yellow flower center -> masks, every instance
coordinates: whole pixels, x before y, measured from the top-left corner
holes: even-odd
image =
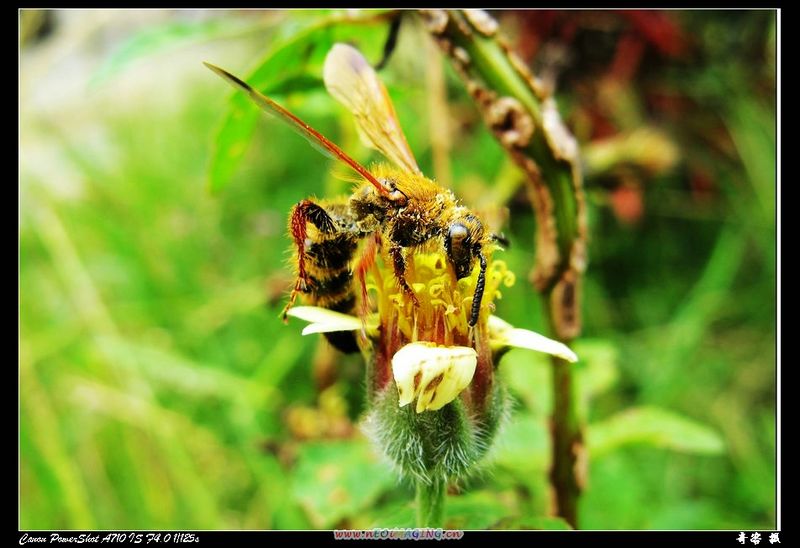
[[[407,261],[406,278],[420,304],[416,307],[413,299],[399,288],[392,271],[384,264],[377,263],[368,279],[367,288],[375,294],[378,314],[385,329],[398,329],[407,342],[428,341],[447,346],[462,345],[471,346],[471,335],[468,323],[480,268],[476,263],[470,276],[457,280],[445,256],[439,252],[409,254]],[[488,315],[494,308],[493,300],[501,298],[500,285],[510,287],[515,281],[515,277],[503,260],[490,260],[487,268],[484,294],[481,303],[481,310],[478,326],[484,324]]]

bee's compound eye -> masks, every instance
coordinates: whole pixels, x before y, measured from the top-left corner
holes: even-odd
[[[389,200],[394,204],[400,206],[406,205],[408,199],[406,195],[401,191],[397,187],[395,181],[391,179],[383,179],[381,181],[386,191],[386,195]]]
[[[454,243],[459,243],[466,239],[469,235],[469,229],[462,224],[458,223],[450,226],[448,233],[448,239],[451,245]]]
[[[448,256],[455,269],[457,280],[468,276],[472,268],[473,260],[470,243],[470,239],[471,233],[468,227],[460,223],[454,223],[449,227],[445,243],[445,248]]]
[[[389,199],[394,203],[400,206],[406,205],[408,199],[406,195],[402,191],[395,189],[389,193]]]

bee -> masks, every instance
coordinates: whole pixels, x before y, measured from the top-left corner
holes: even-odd
[[[346,164],[363,179],[349,198],[326,201],[301,200],[292,209],[289,219],[289,230],[297,252],[297,279],[284,312],[283,319],[299,293],[306,294],[312,304],[345,313],[354,312],[358,306],[354,276],[360,280],[362,313],[367,305],[365,277],[378,252],[384,252],[399,287],[415,304],[420,304],[405,275],[410,253],[421,250],[444,252],[457,280],[470,276],[477,263],[479,270],[468,321],[471,328],[477,324],[484,291],[489,246],[504,239],[487,231],[478,216],[459,203],[454,194],[423,175],[410,149],[385,86],[359,51],[349,45],[335,44],[324,60],[323,77],[327,91],[354,115],[360,135],[365,144],[380,152],[395,165],[377,165],[367,169],[350,157],[335,144],[296,116],[237,77],[207,62],[208,67],[235,87],[243,91],[262,109],[284,121],[324,153]],[[332,345],[345,352],[358,350],[353,332],[326,334]],[[361,257],[355,259],[361,241],[366,241]]]

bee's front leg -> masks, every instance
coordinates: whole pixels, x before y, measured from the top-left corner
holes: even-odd
[[[419,301],[413,290],[408,283],[405,277],[406,263],[404,253],[404,248],[395,242],[392,242],[389,248],[389,253],[392,258],[395,278],[400,286],[401,290],[405,292],[412,300],[415,306],[419,306]]]
[[[468,322],[470,327],[474,327],[477,323],[479,315],[482,300],[485,289],[485,284],[487,265],[487,260],[483,253],[482,249],[478,254],[480,269],[472,302],[470,318]]]
[[[327,234],[333,233],[336,229],[336,225],[323,207],[309,200],[302,200],[294,206],[290,215],[289,229],[297,249],[298,265],[298,277],[287,304],[282,312],[283,320],[287,322],[287,312],[294,304],[298,293],[310,291],[312,284],[306,268],[305,259],[305,249],[308,236],[307,231],[307,223],[310,222],[320,231]]]

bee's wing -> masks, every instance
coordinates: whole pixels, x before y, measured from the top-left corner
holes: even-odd
[[[290,112],[269,98],[259,92],[242,80],[226,71],[212,64],[206,62],[205,65],[233,86],[247,93],[251,100],[266,112],[277,116],[304,137],[316,148],[325,154],[336,158],[348,165],[377,188],[383,194],[389,193],[387,188],[365,168],[341,150],[338,146]]]
[[[325,84],[330,94],[346,107],[356,118],[360,136],[367,146],[378,150],[396,165],[409,171],[420,173],[419,169],[398,121],[393,105],[386,89],[373,69],[358,50],[348,45],[339,43],[334,45],[325,60],[323,75]]]

